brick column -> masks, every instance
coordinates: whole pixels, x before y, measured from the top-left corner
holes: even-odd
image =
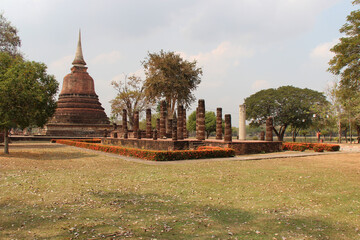
[[[225,126],[224,141],[227,142],[232,142],[232,137],[231,116],[230,114],[225,114]]]
[[[158,117],[156,120],[156,138],[159,138],[160,130],[160,120]]]
[[[221,140],[222,138],[222,108],[217,108],[216,123],[216,138],[217,140]]]
[[[269,117],[266,121],[266,141],[273,141],[273,121],[272,117]]]
[[[200,140],[205,140],[205,101],[202,99],[201,98],[198,102],[198,134],[197,139]]]
[[[197,106],[196,111],[196,124],[195,122],[196,129],[196,133],[195,131],[196,135],[196,138],[198,138],[199,134],[198,125],[199,127],[199,119],[198,115],[200,115],[198,113],[199,111]]]
[[[180,140],[183,140],[184,138],[184,129],[183,114],[184,110],[182,105],[179,105],[177,109],[178,113],[177,126],[177,136],[178,134],[177,138]]]
[[[168,135],[170,139],[171,136],[172,139],[172,131],[173,123],[173,119],[168,119],[167,122],[167,129],[171,128],[170,129],[170,135],[167,133],[167,137]]]
[[[158,132],[156,128],[153,132],[153,140],[157,140]]]
[[[152,132],[151,119],[151,109],[146,109],[146,138],[150,138],[152,137],[151,130]]]
[[[177,118],[175,113],[174,113],[172,121],[172,139],[173,141],[177,141],[178,137],[177,136]]]
[[[134,138],[138,138],[139,122],[139,113],[140,112],[136,111],[134,113],[134,123],[133,130]]]
[[[126,139],[128,138],[128,134],[127,121],[127,110],[125,109],[123,109],[122,122],[123,134],[123,138]]]
[[[183,127],[184,125],[183,129],[184,133],[184,138],[188,138],[187,123],[186,110],[184,107],[183,112]]]
[[[260,140],[264,141],[265,139],[265,131],[261,131],[260,134]]]
[[[172,134],[172,120],[169,115],[168,117],[167,115],[166,124],[166,137],[169,138],[167,137],[171,138]]]
[[[159,136],[162,140],[162,138],[166,137],[166,125],[165,127],[166,123],[166,103],[165,101],[161,101],[160,114],[160,134]]]

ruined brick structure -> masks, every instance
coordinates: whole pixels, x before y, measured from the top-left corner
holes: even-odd
[[[222,140],[222,108],[217,108],[216,123],[216,139],[218,140]]]
[[[205,140],[205,101],[202,99],[201,98],[198,102],[198,106],[197,111],[198,109],[197,120],[197,125],[198,129],[197,134],[197,139],[200,140]]]
[[[53,117],[46,126],[46,135],[59,136],[74,136],[78,137],[95,136],[103,136],[105,129],[110,130],[112,129],[103,107],[102,107],[94,88],[94,81],[87,71],[86,63],[83,57],[81,45],[81,36],[79,31],[79,40],[74,61],[72,62],[73,66],[70,73],[64,77],[62,88],[57,104],[57,108]]]
[[[102,143],[107,144],[118,145],[126,147],[156,150],[166,150],[170,151],[179,150],[196,149],[200,146],[205,146],[228,147],[233,148],[237,154],[244,154],[266,152],[272,152],[281,151],[282,142],[262,141],[254,141],[232,140],[232,133],[231,114],[225,114],[225,131],[222,135],[222,108],[217,108],[216,135],[216,139],[205,139],[205,101],[201,98],[198,102],[196,121],[196,138],[187,139],[186,122],[186,111],[182,105],[177,106],[177,116],[175,111],[171,119],[167,113],[167,106],[165,101],[161,101],[160,108],[160,118],[156,119],[156,128],[153,130],[151,126],[151,109],[146,109],[146,130],[140,130],[138,125],[139,119],[139,112],[135,112],[134,119],[135,119],[134,130],[127,130],[127,114],[126,109],[123,109],[123,123],[121,131],[114,129],[111,134],[111,138],[103,138]],[[170,136],[166,131],[170,131]]]
[[[268,141],[273,141],[273,121],[272,117],[269,117],[266,121],[266,136],[265,140]]]

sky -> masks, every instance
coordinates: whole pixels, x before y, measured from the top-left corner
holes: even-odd
[[[61,87],[64,76],[69,73],[76,49],[79,29],[81,29],[83,54],[90,74],[95,81],[95,90],[109,118],[112,109],[109,101],[116,97],[116,92],[111,85],[112,80],[123,80],[125,75],[135,74],[143,78],[145,77],[141,63],[147,56],[148,52],[175,51],[188,61],[197,60],[197,66],[203,69],[202,81],[194,93],[197,99],[205,99],[206,110],[216,112],[216,108],[222,107],[224,114],[232,114],[232,126],[238,126],[239,105],[243,103],[246,98],[260,90],[288,85],[324,92],[329,84],[337,79],[327,71],[328,62],[333,56],[329,50],[342,35],[338,31],[346,21],[346,16],[356,8],[351,4],[352,0],[150,0],[9,0],[1,0],[0,10],[4,15],[17,29],[22,42],[21,50],[27,59],[45,63],[48,67],[48,73],[55,76]],[[196,101],[188,111],[188,116],[196,107]]]

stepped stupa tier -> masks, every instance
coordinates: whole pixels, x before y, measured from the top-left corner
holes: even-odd
[[[95,92],[94,81],[87,71],[86,63],[83,57],[81,43],[81,36],[79,31],[79,37],[78,44],[74,61],[72,62],[73,66],[70,73],[64,77],[62,88],[57,104],[57,108],[53,117],[46,126],[47,131],[47,135],[60,136],[72,136],[76,137],[95,136],[103,136],[105,129],[109,130],[111,127],[103,107],[99,101],[98,96]]]

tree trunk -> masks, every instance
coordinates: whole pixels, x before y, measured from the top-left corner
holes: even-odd
[[[345,136],[345,140],[347,144],[348,143],[347,134],[347,127],[344,132]]]
[[[276,127],[273,127],[273,131],[274,131],[278,139],[278,141],[283,141],[284,136],[286,128],[287,128],[287,125],[284,125],[280,127],[279,132],[274,128]]]
[[[360,143],[360,125],[356,125],[357,131],[357,137],[358,135],[357,139],[357,143]]]
[[[350,118],[349,119],[349,130],[350,144],[352,144],[352,128]]]
[[[4,130],[4,152],[5,154],[9,154],[9,138],[8,133],[9,135],[9,131],[6,127]]]
[[[295,142],[296,142],[296,133],[295,129],[292,133],[292,141]]]

